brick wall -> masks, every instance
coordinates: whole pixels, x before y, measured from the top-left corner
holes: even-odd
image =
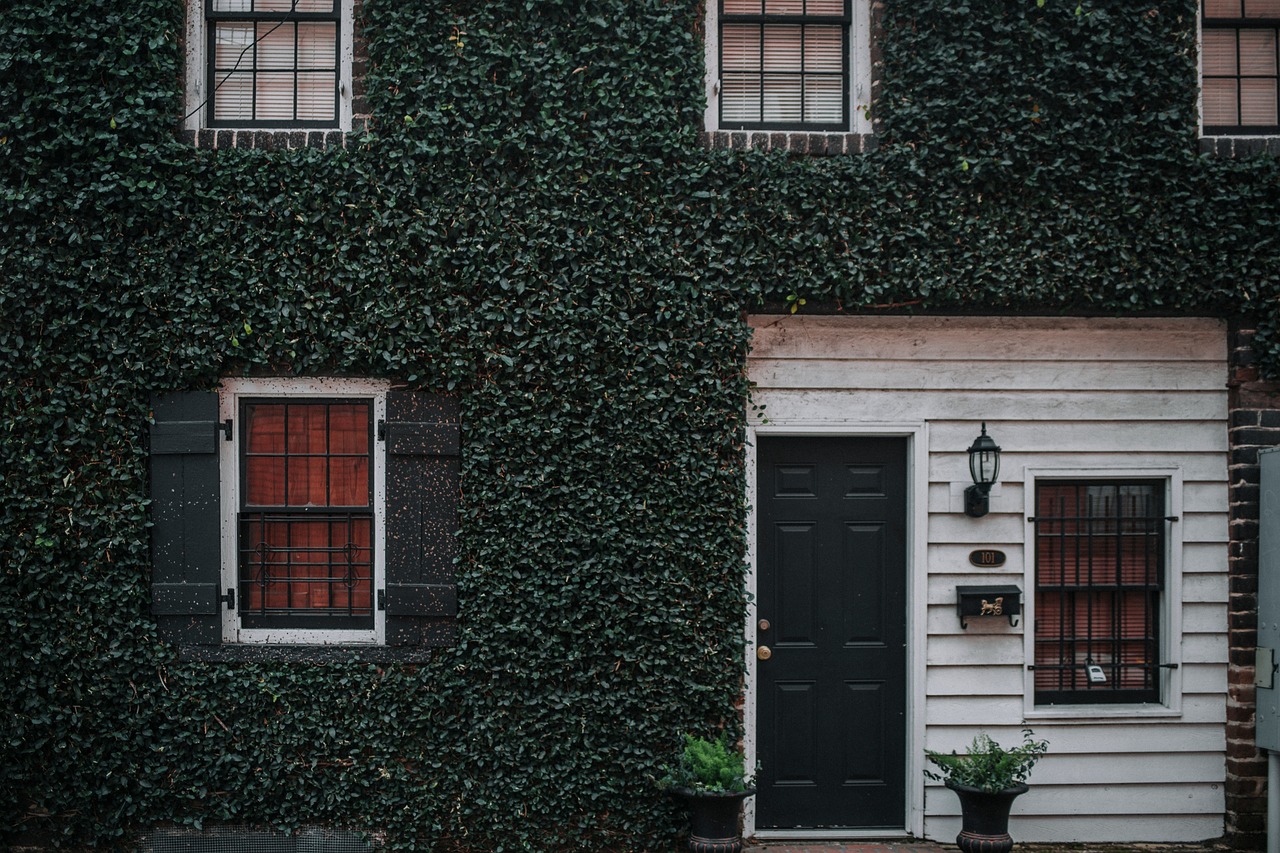
[[[1259,478],[1258,451],[1262,448],[1280,446],[1280,383],[1260,381],[1252,352],[1253,327],[1248,321],[1233,322],[1229,340],[1229,382],[1229,501],[1230,505],[1229,606],[1230,661],[1228,671],[1226,821],[1225,835],[1234,848],[1262,850],[1265,845],[1267,761],[1255,745],[1254,649],[1256,645],[1258,561]]]

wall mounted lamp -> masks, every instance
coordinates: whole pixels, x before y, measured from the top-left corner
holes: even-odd
[[[985,422],[983,422],[981,432],[968,449],[970,471],[974,484],[966,489],[964,493],[965,514],[975,518],[985,516],[989,510],[989,493],[999,474],[1001,448],[987,435]]]

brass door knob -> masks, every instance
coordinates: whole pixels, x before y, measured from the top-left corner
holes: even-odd
[[[757,648],[757,658],[762,661],[770,659],[772,654],[771,649],[767,646],[761,646]]]
[[[758,623],[758,629],[761,631],[765,631],[769,630],[770,626],[769,620],[765,619],[760,619]]]

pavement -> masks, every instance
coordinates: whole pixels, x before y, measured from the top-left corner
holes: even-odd
[[[775,841],[747,844],[743,853],[956,853],[956,845],[910,839],[898,841],[814,842],[792,841]],[[1014,853],[1228,853],[1232,849],[1219,842],[1204,842],[1197,844],[1163,844],[1153,843],[1117,844],[1079,843],[1071,844],[1015,843]]]

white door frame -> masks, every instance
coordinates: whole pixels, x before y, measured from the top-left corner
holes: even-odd
[[[844,421],[782,420],[770,416],[768,422],[748,425],[745,470],[748,501],[747,528],[747,573],[746,668],[744,707],[744,745],[747,768],[754,768],[758,759],[756,736],[757,711],[756,694],[758,673],[756,664],[757,586],[757,513],[755,503],[757,468],[756,440],[758,436],[907,437],[907,620],[907,725],[906,812],[903,816],[903,834],[923,838],[924,810],[924,775],[925,623],[927,611],[927,570],[928,423],[883,423]],[[887,836],[886,831],[755,831],[755,801],[750,797],[745,806],[744,829],[746,837],[830,839]]]

